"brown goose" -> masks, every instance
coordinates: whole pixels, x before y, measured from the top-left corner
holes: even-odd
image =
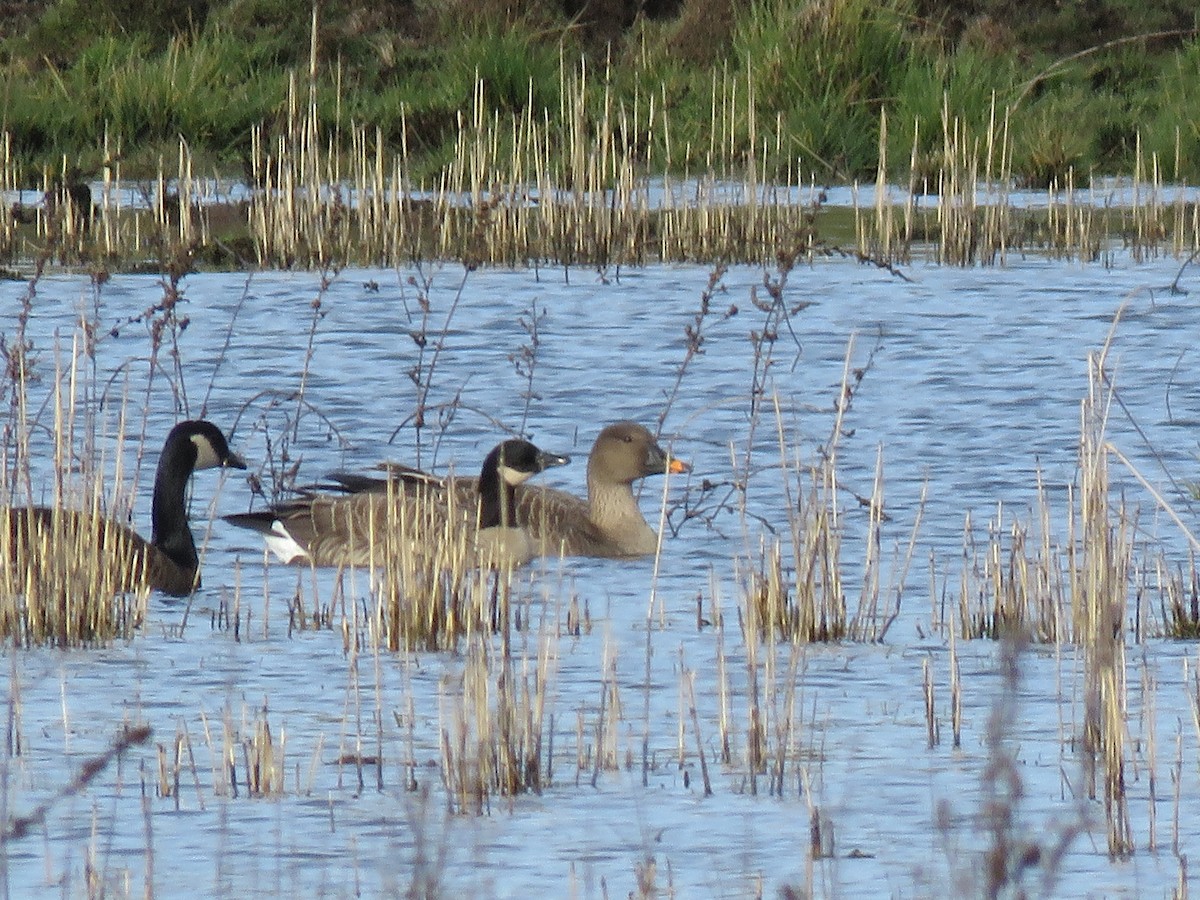
[[[589,455],[587,471],[588,497],[586,501],[567,492],[540,486],[527,486],[518,493],[519,519],[535,540],[553,554],[605,557],[634,557],[655,553],[658,542],[657,533],[647,524],[631,488],[633,482],[648,475],[689,472],[691,467],[663,450],[649,430],[631,420],[608,425],[599,434]]]
[[[589,456],[587,473],[588,495],[587,501],[565,491],[539,485],[520,484],[514,491],[518,522],[528,533],[540,555],[570,555],[604,557],[635,557],[655,553],[658,536],[645,520],[631,488],[633,482],[648,475],[689,472],[690,465],[665,453],[647,428],[630,420],[607,425],[599,434]],[[353,494],[380,494],[389,489],[387,477],[339,473],[330,477],[337,489]],[[390,478],[404,478],[409,470],[397,464],[386,464]],[[474,479],[463,479],[456,483],[460,490],[471,490]]]
[[[223,432],[209,421],[197,420],[178,423],[167,435],[157,468],[152,501],[152,533],[149,542],[125,525],[106,519],[91,520],[91,514],[77,510],[40,507],[12,508],[6,511],[9,523],[8,556],[17,572],[36,580],[34,569],[45,568],[44,560],[55,552],[78,555],[81,564],[109,571],[114,591],[131,591],[148,588],[179,596],[188,594],[200,585],[199,560],[187,517],[185,494],[189,478],[195,470],[219,467],[246,469],[245,461],[231,451]],[[95,545],[88,547],[79,546],[85,540]],[[58,549],[49,545],[63,543]]]
[[[516,524],[514,488],[545,468],[567,464],[570,458],[546,453],[527,441],[514,439],[499,443],[485,459],[478,479],[445,479],[405,467],[393,467],[393,479],[367,479],[372,485],[348,496],[314,493],[270,507],[265,511],[225,516],[230,523],[262,533],[269,549],[285,563],[304,563],[316,566],[369,566],[387,557],[384,544],[398,532],[418,553],[448,537],[461,527],[473,533],[475,547],[481,561],[519,566],[537,554],[528,533]],[[355,476],[332,476],[341,490]]]

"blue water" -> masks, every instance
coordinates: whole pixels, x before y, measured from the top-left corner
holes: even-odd
[[[1184,483],[1197,476],[1199,278],[1184,274],[1185,296],[1168,293],[1178,261],[1086,267],[1026,257],[997,270],[914,265],[907,281],[844,259],[792,270],[782,296],[796,310],[773,344],[760,416],[751,406],[763,271],[741,267],[726,274],[703,329],[704,342],[671,395],[708,269],[687,266],[605,271],[343,270],[324,289],[317,273],[195,274],[184,279],[177,370],[168,343],[152,378],[147,324],[130,322],[163,298],[156,277],[118,275],[97,289],[84,277],[53,275],[38,283],[30,326],[42,379],[29,390],[39,404],[52,394],[56,335],[65,360],[81,315],[99,325],[94,369],[102,446],[110,448],[122,397],[130,436],[149,435],[139,470],[136,441],[127,441],[127,473],[137,472],[134,523],[145,532],[158,439],[178,417],[204,415],[224,427],[270,493],[284,448],[302,484],[335,469],[367,469],[382,458],[473,471],[505,427],[521,428],[528,385],[511,358],[531,340],[520,320],[541,315],[526,430],[541,446],[576,457],[545,480],[583,494],[586,452],[602,424],[629,417],[653,426],[671,397],[663,434],[695,470],[670,484],[670,498],[697,497],[701,480],[745,482],[745,497],[688,522],[675,513],[658,572],[652,562],[570,560],[527,571],[518,584],[533,626],[516,640],[531,669],[546,654],[553,778],[541,794],[492,798],[487,815],[447,815],[439,739],[462,695],[463,654],[346,652],[345,635],[361,630],[352,601],[335,606],[333,630],[288,631],[288,604],[299,592],[307,607],[334,602],[334,576],[265,564],[253,535],[213,523],[204,558],[204,588],[189,602],[154,596],[143,632],[130,642],[95,651],[6,651],[7,697],[20,745],[5,756],[3,802],[12,817],[50,797],[127,722],[151,725],[154,740],[106,769],[87,789],[54,803],[44,828],[4,849],[9,896],[85,896],[88,863],[111,895],[211,896],[403,894],[422,876],[449,895],[626,897],[651,861],[657,889],[683,896],[774,896],[787,884],[825,896],[941,896],[979,893],[988,721],[1003,694],[995,643],[959,641],[964,707],[962,749],[950,746],[948,639],[933,623],[932,594],[957,602],[965,520],[1029,521],[1041,475],[1064,541],[1067,489],[1077,478],[1080,402],[1087,392],[1087,357],[1106,343],[1117,392],[1106,434],[1191,526],[1197,515]],[[1035,868],[1023,884],[1051,896],[1168,896],[1179,880],[1172,821],[1178,809],[1178,850],[1194,857],[1200,844],[1193,643],[1155,639],[1129,648],[1129,794],[1136,855],[1118,863],[1107,858],[1103,804],[1081,797],[1082,662],[1071,647],[1027,651],[1007,742],[1022,783],[1019,833],[1045,844],[1083,822],[1049,886]],[[837,442],[846,537],[843,582],[852,612],[861,587],[866,514],[852,495],[868,496],[883,452],[885,586],[911,536],[923,489],[928,497],[898,616],[883,643],[802,647],[791,681],[787,646],[758,678],[769,726],[789,735],[782,797],[746,771],[747,647],[738,625],[739,573],[756,566],[763,534],[788,537],[779,436],[790,460],[810,464],[830,436],[848,352],[851,368],[866,367]],[[1114,494],[1138,506],[1140,551],[1188,567],[1187,542],[1120,462],[1109,461]],[[264,718],[283,757],[284,790],[270,799],[247,796],[243,746]],[[194,480],[192,515],[201,535],[211,514],[245,510],[253,501],[244,476],[200,472]],[[602,694],[616,683],[615,768],[592,769]],[[178,797],[158,795],[159,747],[172,759],[177,738],[186,749]],[[418,438],[410,422],[418,388],[445,327],[427,398],[429,425]],[[942,743],[927,748],[923,665],[931,666]],[[0,282],[0,323],[11,342],[24,284]],[[415,275],[431,278],[425,358],[410,333],[421,330]],[[576,638],[562,629],[572,597],[588,607],[591,628]],[[725,630],[697,626],[697,601],[724,611]],[[383,769],[358,770],[337,760],[382,749]],[[810,823],[819,816],[829,855],[809,859]],[[728,712],[733,764],[718,760],[722,707]],[[642,507],[655,520],[663,481],[650,481]],[[231,736],[239,793],[228,790],[225,733]],[[703,746],[715,795],[704,798],[697,746]],[[687,673],[693,673],[700,737],[687,711]],[[238,630],[213,625],[236,602]],[[1173,777],[1177,751],[1183,754],[1178,808]],[[34,481],[49,484],[48,463],[37,460]]]

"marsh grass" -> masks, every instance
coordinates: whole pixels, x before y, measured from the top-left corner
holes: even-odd
[[[122,180],[119,145],[110,148],[105,139],[104,156],[112,161],[102,169],[99,181],[86,180],[73,161],[64,158],[56,169],[45,169],[37,175],[38,190],[32,192],[36,198],[32,203],[0,201],[6,224],[0,235],[0,251],[11,261],[44,255],[62,266],[82,266],[100,274],[109,268],[169,270],[171,260],[229,241],[236,248],[240,239],[228,232],[230,212],[237,213],[241,207],[221,192],[220,183],[196,175],[192,154],[187,142],[179,141],[174,158],[162,158],[157,176],[141,183]],[[14,187],[30,179],[15,168],[5,173],[4,181]],[[221,256],[232,257],[236,254],[227,246]],[[244,211],[238,228],[245,230]]]
[[[960,577],[957,633],[965,638],[1000,638],[1007,634],[1021,635],[1034,642],[1049,643],[1071,640],[1074,632],[1070,613],[1071,591],[1067,570],[1069,551],[1056,542],[1051,525],[1051,507],[1039,476],[1037,513],[1033,524],[1015,520],[1006,526],[1002,504],[987,525],[985,541],[980,546],[969,513],[964,526],[963,566]]]
[[[1162,588],[1160,609],[1165,635],[1186,640],[1200,639],[1200,580],[1193,555],[1189,561],[1186,574],[1180,569],[1167,572],[1165,562],[1159,559],[1156,564],[1158,582]]]
[[[878,451],[870,496],[861,496],[841,484],[839,446],[848,429],[847,420],[857,388],[870,365],[852,367],[854,341],[849,342],[828,440],[813,453],[814,461],[805,464],[795,449],[800,445],[788,436],[778,396],[773,404],[790,541],[763,536],[756,562],[743,570],[748,623],[794,642],[882,641],[898,614],[923,517],[924,498],[917,512],[907,541],[898,545],[890,561],[883,556],[888,519],[885,510],[882,446]],[[847,600],[852,593],[844,557],[845,542],[850,530],[850,514],[843,504],[850,495],[868,516],[863,535],[861,586],[853,609]]]
[[[63,647],[89,646],[132,637],[145,619],[149,591],[136,567],[135,547],[111,521],[125,518],[133,500],[123,477],[125,423],[123,413],[116,426],[112,486],[106,484],[109,466],[103,456],[97,461],[92,455],[102,429],[87,415],[77,419],[85,373],[80,371],[81,350],[76,342],[66,369],[57,356],[51,401],[54,413],[52,459],[54,477],[49,498],[33,489],[29,454],[43,452],[44,444],[31,438],[38,427],[27,406],[27,383],[13,385],[19,401],[13,420],[14,442],[5,446],[6,497],[0,508],[0,557],[6,561],[0,573],[0,638],[22,647],[47,644]],[[35,513],[34,506],[45,503],[46,513]]]
[[[1110,504],[1105,431],[1113,390],[1105,369],[1106,352],[1093,356],[1089,362],[1089,390],[1082,413],[1080,524],[1082,530],[1080,565],[1073,578],[1078,598],[1074,614],[1076,628],[1084,651],[1085,715],[1083,741],[1088,791],[1102,795],[1108,826],[1108,851],[1114,857],[1129,856],[1135,848],[1126,790],[1127,692],[1124,624],[1132,559],[1133,523],[1122,507],[1114,515]]]
[[[475,543],[475,504],[454,488],[426,490],[391,478],[375,493],[354,495],[373,502],[344,503],[337,507],[336,517],[349,536],[345,561],[334,573],[331,594],[326,580],[317,577],[317,570],[297,570],[295,590],[289,606],[289,633],[306,628],[339,628],[346,653],[370,650],[454,650],[476,635],[498,634],[507,636],[528,626],[529,612],[513,602],[513,593],[522,580],[510,561]]]
[[[1086,569],[1097,552],[1094,543],[1096,532],[1082,528],[1085,492],[1082,484],[1068,485],[1062,507],[1052,502],[1039,475],[1037,498],[1028,517],[1010,517],[1001,504],[981,535],[969,512],[965,520],[963,562],[958,581],[957,625],[953,633],[968,639],[998,639],[1009,633],[1020,634],[1035,644],[1063,644],[1081,641],[1093,582]],[[1169,563],[1162,552],[1132,541],[1138,525],[1136,509],[1122,502],[1112,514],[1112,532],[1120,538],[1114,544],[1126,555],[1114,573],[1127,579],[1127,594],[1137,602],[1121,622],[1121,629],[1137,643],[1154,636],[1191,637],[1197,633],[1197,585],[1194,558],[1187,563]],[[1109,444],[1106,451],[1129,465],[1117,449]]]
[[[236,718],[232,707],[227,704],[222,712],[218,731],[208,716],[201,710],[202,742],[208,753],[210,786],[213,796],[236,799],[244,793],[249,797],[269,797],[283,795],[287,745],[286,732],[281,730],[278,740],[273,735],[265,699],[261,707],[252,710],[244,704]],[[178,806],[179,772],[186,768],[191,774],[199,804],[203,809],[205,797],[190,734],[183,728],[177,735],[173,752],[159,746],[160,791],[164,797],[174,798]],[[300,782],[300,769],[297,765],[296,789],[299,794],[305,791]],[[310,790],[312,771],[309,767]]]
[[[386,507],[381,511],[368,503],[369,564],[362,571],[345,573],[353,586],[355,578],[366,578],[372,586],[368,620],[351,626],[365,629],[369,646],[380,646],[389,649],[451,649],[471,634],[490,633],[504,613],[495,606],[502,595],[507,597],[508,577],[477,556],[469,528],[463,527],[472,512],[461,505],[455,491],[418,493],[416,501],[398,489],[395,479],[388,482]]]
[[[986,546],[976,548],[968,516],[961,585],[959,630],[967,638],[987,637],[1007,642],[1076,643],[1083,657],[1082,754],[1087,796],[1102,799],[1108,828],[1108,850],[1113,857],[1128,856],[1135,848],[1127,795],[1128,697],[1126,650],[1129,595],[1137,589],[1134,538],[1137,528],[1136,514],[1123,502],[1112,504],[1107,463],[1112,450],[1104,438],[1114,389],[1105,367],[1107,347],[1089,360],[1089,389],[1081,408],[1079,483],[1068,494],[1067,536],[1062,545],[1052,536],[1053,515],[1040,482],[1037,529],[1016,522],[1004,529],[1001,511],[989,525]],[[996,877],[1008,880],[1016,876],[999,868]]]
[[[984,116],[966,115],[947,91],[933,123],[914,120],[907,162],[890,158],[897,113],[877,112],[878,166],[872,199],[854,210],[853,246],[842,247],[837,214],[820,212],[822,191],[829,182],[801,165],[785,120],[765,121],[757,110],[767,89],[760,77],[728,70],[713,72],[707,119],[693,136],[676,120],[666,86],[647,81],[617,95],[610,70],[562,59],[553,109],[540,105],[532,83],[512,108],[497,109],[496,82],[480,76],[453,120],[453,151],[438,174],[422,173],[407,144],[411,128],[401,107],[398,144],[382,127],[342,118],[329,125],[329,101],[293,73],[275,125],[255,125],[248,138],[248,201],[230,199],[227,182],[201,174],[189,143],[180,139],[133,204],[122,190],[120,140],[105,138],[100,181],[85,181],[81,164],[68,158],[38,174],[42,200],[1,210],[0,249],[11,262],[28,258],[49,246],[60,263],[118,268],[162,265],[182,252],[213,265],[328,268],[350,265],[393,266],[433,259],[502,266],[589,266],[604,269],[660,261],[767,263],[802,240],[809,254],[837,252],[889,266],[906,263],[917,253],[951,265],[1002,264],[1013,252],[1044,252],[1061,258],[1097,260],[1117,241],[1139,258],[1166,253],[1184,255],[1200,247],[1196,205],[1168,197],[1163,173],[1172,167],[1136,140],[1130,174],[1134,198],[1129,208],[1095,202],[1103,185],[1084,174],[1068,166],[1045,182],[1046,210],[1019,209],[1012,203],[1014,144],[1012,110],[994,94]],[[9,187],[32,181],[7,150],[0,183]],[[941,147],[928,149],[934,132]]]
[[[506,797],[526,792],[540,792],[548,768],[548,704],[553,676],[554,659],[550,641],[538,641],[533,657],[514,652],[508,642],[479,635],[468,642],[461,678],[443,682],[441,722],[441,772],[451,811],[480,814],[488,809],[492,796]]]

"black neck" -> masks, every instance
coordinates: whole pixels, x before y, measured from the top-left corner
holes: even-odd
[[[152,544],[183,568],[195,570],[200,563],[188,522],[185,496],[187,483],[195,463],[196,449],[189,439],[165,447],[157,469],[152,504]]]
[[[480,529],[495,527],[508,527],[515,524],[515,488],[502,478],[498,465],[485,465],[481,473],[479,484],[480,503],[478,525]]]

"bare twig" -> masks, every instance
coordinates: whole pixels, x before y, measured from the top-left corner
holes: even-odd
[[[123,728],[104,752],[84,762],[76,776],[49,798],[41,803],[28,815],[13,818],[0,832],[0,846],[25,837],[35,828],[44,823],[48,814],[57,803],[83,791],[115,760],[131,748],[148,742],[153,732],[147,724]]]

